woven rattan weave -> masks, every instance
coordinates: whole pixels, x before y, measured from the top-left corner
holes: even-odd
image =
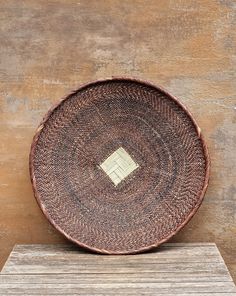
[[[159,245],[171,237],[187,223],[201,204],[208,183],[209,169],[209,161],[207,151],[200,130],[186,108],[175,98],[162,89],[149,83],[127,78],[113,78],[87,84],[70,94],[49,111],[40,125],[33,140],[30,156],[30,170],[35,196],[42,210],[51,223],[68,238],[79,245],[98,252],[116,254],[140,252]]]

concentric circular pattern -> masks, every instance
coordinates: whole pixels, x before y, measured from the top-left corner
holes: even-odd
[[[198,127],[186,109],[174,98],[165,91],[151,84],[133,79],[117,78],[87,84],[65,98],[46,115],[33,140],[30,158],[30,172],[35,195],[42,210],[52,224],[69,239],[82,246],[98,252],[115,254],[140,252],[158,245],[171,237],[188,222],[200,205],[208,183],[209,167],[208,154]],[[109,163],[111,171],[119,177],[123,168],[126,176],[120,177],[118,184],[114,183],[109,172],[104,170],[102,165],[108,157],[122,150],[133,161],[134,167],[131,172],[126,171],[129,160],[120,158],[115,164]]]

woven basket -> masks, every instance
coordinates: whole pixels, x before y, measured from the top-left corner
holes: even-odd
[[[209,159],[206,146],[199,128],[186,108],[175,98],[159,87],[139,80],[127,78],[113,78],[87,84],[70,94],[49,111],[38,128],[33,140],[30,156],[30,170],[34,193],[38,203],[48,220],[67,238],[81,246],[100,253],[114,254],[137,253],[157,246],[169,239],[188,222],[200,206],[208,183],[209,173]]]

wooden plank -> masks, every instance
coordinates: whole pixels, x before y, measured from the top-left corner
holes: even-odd
[[[173,294],[194,293],[208,293],[209,296],[213,293],[230,293],[236,292],[234,284],[227,282],[211,282],[177,283],[107,283],[97,283],[95,278],[93,283],[87,284],[75,283],[71,284],[70,282],[61,284],[62,283],[46,284],[37,282],[37,276],[35,276],[35,280],[31,283],[1,284],[1,295],[6,295],[14,293],[16,295],[25,293],[27,290],[27,295],[33,295],[37,294],[48,295],[63,295],[74,294],[76,293],[80,295],[95,295],[99,294],[106,295],[117,295],[121,294],[126,295],[150,295]]]
[[[202,272],[212,272],[212,269],[221,274],[226,271],[223,260],[214,244],[166,244],[154,252],[135,255],[113,256],[107,256],[85,252],[80,250],[74,245],[25,245],[16,246],[13,250],[2,271],[2,273],[66,273],[82,273],[86,271],[93,272],[103,272],[112,267],[116,273],[126,273],[142,271],[142,272],[167,271],[173,271],[178,272],[182,271],[193,272],[197,269]],[[103,266],[105,261],[106,267]]]
[[[64,283],[68,283],[75,284],[73,283],[81,284],[85,283],[90,284],[95,282],[102,283],[166,283],[174,283],[215,282],[232,282],[232,279],[227,275],[217,274],[213,272],[213,274],[208,273],[190,273],[182,272],[184,273],[165,272],[139,273],[115,273],[108,273],[96,274],[92,273],[72,274],[0,274],[0,284],[10,283],[15,284],[20,283],[25,284],[34,283],[37,279],[37,283],[50,284]]]
[[[179,244],[165,244],[155,251],[142,254],[114,256],[94,254],[79,249],[73,245],[23,245],[15,246],[0,276],[0,295],[134,295],[175,295],[230,296],[236,296],[236,289],[222,258],[215,244]]]
[[[179,272],[200,273],[204,272],[207,273],[211,273],[213,269],[218,274],[226,273],[224,265],[206,263],[194,263],[188,264],[184,262],[180,264],[138,264],[118,265],[108,264],[104,263],[104,265],[100,264],[96,264],[96,262],[92,265],[85,264],[81,264],[78,258],[78,262],[71,263],[70,265],[60,264],[53,262],[52,265],[47,262],[43,262],[39,264],[30,265],[30,263],[25,263],[16,267],[12,266],[8,269],[8,273],[57,273],[95,273],[93,274],[102,273],[108,273],[112,269],[113,272],[122,274],[125,273],[135,273],[170,272]]]

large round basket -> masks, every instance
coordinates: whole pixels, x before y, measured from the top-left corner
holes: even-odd
[[[47,113],[34,136],[30,156],[30,171],[35,197],[43,212],[53,226],[69,239],[81,246],[97,252],[111,254],[124,254],[141,252],[157,246],[166,241],[179,231],[191,218],[200,206],[208,183],[209,173],[209,157],[200,129],[188,111],[177,99],[161,88],[149,83],[129,78],[111,78],[86,84],[63,99]]]

